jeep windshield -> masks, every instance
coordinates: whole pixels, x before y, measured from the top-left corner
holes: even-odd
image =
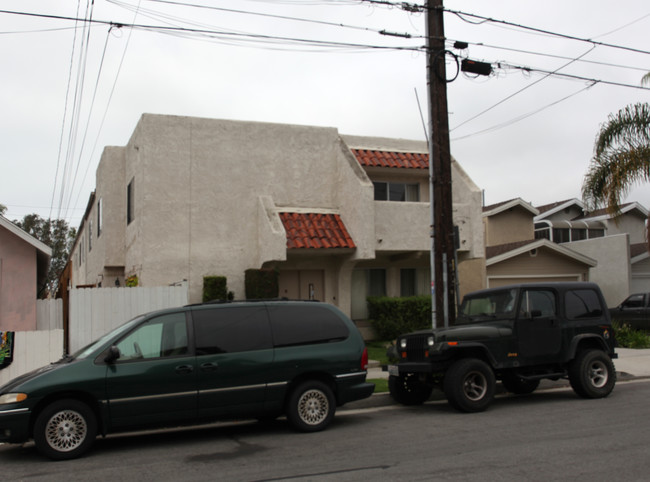
[[[477,292],[478,293],[465,296],[460,308],[457,324],[464,324],[487,321],[493,319],[507,319],[514,318],[515,314],[515,304],[517,293],[517,289],[509,289]]]

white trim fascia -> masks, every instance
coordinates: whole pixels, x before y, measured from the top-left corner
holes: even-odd
[[[546,239],[540,239],[531,243],[486,260],[486,266],[490,266],[520,255],[530,251],[534,249],[538,249],[544,247],[550,249],[550,250],[592,267],[597,266],[597,261],[594,259],[552,242]]]
[[[547,217],[552,215],[560,211],[570,207],[576,204],[580,209],[584,211],[584,205],[579,199],[575,198],[567,201],[560,205],[541,214],[540,214],[534,218],[534,221],[538,221],[543,220]]]
[[[645,252],[630,259],[630,264],[634,264],[644,260],[650,257],[650,253],[647,251],[645,251]]]
[[[6,228],[10,232],[23,240],[28,243],[41,252],[51,258],[52,254],[52,249],[17,226],[2,216],[0,216],[0,226]]]
[[[637,202],[633,202],[622,208],[620,212],[617,216],[613,216],[609,214],[604,214],[597,216],[590,217],[588,216],[583,218],[583,220],[591,220],[595,221],[610,220],[634,210],[634,209],[638,209],[645,217],[648,217],[648,210],[643,207],[642,205]]]
[[[520,198],[516,198],[504,204],[500,205],[489,211],[483,212],[482,215],[483,217],[487,217],[495,215],[505,211],[513,207],[519,206],[525,209],[533,214],[534,216],[539,215],[539,211],[533,206],[529,203],[525,201]]]

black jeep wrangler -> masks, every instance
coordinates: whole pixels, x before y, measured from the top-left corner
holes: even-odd
[[[464,297],[456,324],[452,327],[414,332],[400,336],[388,353],[398,363],[388,366],[390,393],[397,402],[407,405],[421,404],[429,398],[434,387],[441,387],[451,405],[460,411],[475,412],[485,410],[494,398],[496,380],[500,380],[507,391],[517,394],[527,394],[534,391],[542,379],[568,378],[575,393],[584,398],[604,398],[614,389],[616,374],[612,359],[617,357],[614,351],[615,342],[609,312],[599,287],[595,283],[577,282],[550,282],[513,285],[473,292]]]

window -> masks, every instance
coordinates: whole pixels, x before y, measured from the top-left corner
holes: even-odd
[[[188,354],[188,342],[186,324],[186,318],[184,313],[174,313],[151,319],[127,335],[116,345],[120,352],[119,362],[184,355]]]
[[[419,184],[410,184],[391,182],[373,182],[374,186],[374,199],[379,200],[396,201],[401,202],[405,201],[412,202],[419,202]]]
[[[415,296],[417,293],[417,274],[416,269],[406,268],[400,270],[400,296],[405,297]]]
[[[553,228],[553,236],[552,241],[559,244],[562,243],[570,242],[570,230],[566,228]]]
[[[630,296],[623,302],[622,307],[625,308],[643,308],[645,305],[644,300],[646,295],[642,294],[636,294]]]
[[[344,340],[349,336],[349,331],[343,320],[334,312],[327,308],[312,304],[306,304],[302,306],[269,306],[269,312],[273,335],[273,340],[276,347],[323,343]]]
[[[127,190],[127,225],[131,223],[134,219],[134,180],[133,178],[129,184],[128,183]]]
[[[98,201],[97,206],[97,236],[98,238],[101,234],[103,228],[102,221],[102,214],[103,216],[102,209],[102,201],[101,197]]]
[[[194,323],[197,356],[202,355],[241,352],[271,348],[271,337],[267,313],[265,307],[261,305],[253,307],[224,307],[205,309],[197,309],[192,312]]]
[[[93,223],[91,218],[88,223],[88,251],[90,252],[92,249],[92,241]]]
[[[595,238],[604,237],[605,233],[605,229],[589,229],[588,232],[588,238],[591,239]]]
[[[386,269],[368,269],[368,296],[386,296]]]
[[[568,318],[573,319],[596,318],[602,316],[602,308],[600,300],[596,292],[592,290],[584,289],[582,290],[574,290],[567,292],[565,296],[566,312]]]
[[[554,293],[548,290],[526,290],[522,292],[519,310],[519,316],[524,318],[539,317],[550,317],[556,315],[556,301]]]

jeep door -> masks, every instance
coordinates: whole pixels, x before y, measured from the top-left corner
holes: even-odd
[[[520,360],[533,359],[543,357],[551,357],[560,353],[562,342],[562,334],[558,311],[557,295],[552,289],[521,289],[520,297],[515,326]]]
[[[200,418],[215,418],[236,414],[253,414],[261,410],[264,405],[267,381],[273,360],[273,352],[267,312],[263,303],[257,303],[253,306],[235,306],[221,305],[214,307],[197,307],[192,310],[198,370],[198,413]]]
[[[195,359],[188,344],[188,327],[185,312],[177,312],[154,317],[139,325],[115,343],[121,356],[107,366],[106,385],[107,398],[112,426],[116,428],[144,425],[159,425],[193,420],[196,415],[196,403],[197,397]]]

